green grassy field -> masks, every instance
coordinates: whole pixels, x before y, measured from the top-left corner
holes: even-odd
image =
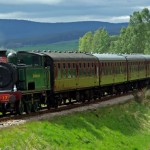
[[[78,49],[78,40],[74,40],[72,41],[68,41],[60,42],[52,44],[43,45],[29,46],[19,47],[21,48],[15,48],[14,50],[18,51],[19,50],[24,50],[28,51],[35,50],[49,50],[64,51],[77,51]]]
[[[91,110],[84,112],[76,113],[65,116],[56,117],[50,120],[37,121],[28,123],[22,125],[0,130],[0,149],[5,150],[68,150],[150,150],[150,103],[148,100],[141,104],[134,101],[127,104],[112,106],[110,107]]]

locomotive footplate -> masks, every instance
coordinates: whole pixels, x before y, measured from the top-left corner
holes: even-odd
[[[6,111],[10,111],[15,107],[16,101],[20,100],[21,98],[21,94],[22,96],[21,92],[17,91],[15,92],[8,92],[0,93],[0,110],[1,112]]]

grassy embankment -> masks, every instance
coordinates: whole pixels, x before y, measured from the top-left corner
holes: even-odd
[[[78,40],[74,40],[72,41],[67,41],[61,42],[50,44],[40,45],[30,46],[26,46],[18,48],[13,49],[17,51],[20,50],[30,51],[35,50],[49,50],[64,51],[77,51],[78,49]]]
[[[89,150],[87,149],[96,150],[149,150],[150,148],[150,101],[148,100],[142,103],[138,103],[134,101],[126,104],[107,107],[94,110],[90,110],[85,112],[76,113],[65,116],[56,117],[50,120],[37,121],[28,123],[22,125],[0,130],[0,148],[10,150],[14,149],[15,150],[49,150],[57,149],[64,150],[70,149],[71,150]]]

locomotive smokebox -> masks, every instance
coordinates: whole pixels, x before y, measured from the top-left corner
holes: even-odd
[[[15,65],[7,63],[0,62],[0,71],[1,69],[0,74],[0,90],[4,91],[5,90],[13,90],[14,84],[16,84],[17,80],[17,70]]]

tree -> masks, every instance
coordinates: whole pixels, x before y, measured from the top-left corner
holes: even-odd
[[[98,30],[96,30],[93,37],[92,50],[93,52],[97,52],[98,53],[100,49],[100,39],[101,33],[100,29]]]
[[[119,36],[118,40],[111,43],[110,50],[112,52],[130,53],[148,53],[150,46],[150,26],[150,14],[148,9],[146,8],[139,12],[134,12],[133,15],[130,16],[130,20],[129,25],[127,28],[122,28],[122,29]]]
[[[150,54],[150,14],[149,10],[145,8],[142,12],[143,20],[144,23],[145,21],[145,34],[146,32],[145,37],[145,48],[144,53],[146,54]]]
[[[150,23],[150,13],[148,8],[144,8],[141,12],[138,11],[133,13],[133,15],[130,15],[130,23],[129,21],[130,25],[134,25],[134,26],[138,24],[145,23]]]
[[[105,53],[108,52],[109,41],[109,37],[108,32],[104,29],[99,29],[95,31],[93,38],[92,48],[93,52],[101,53]]]
[[[134,31],[135,31],[136,39],[137,48],[137,52],[141,52],[144,53],[144,52],[148,53],[148,49],[150,46],[150,32],[149,34],[150,28],[150,13],[148,9],[149,8],[145,8],[140,12],[134,12],[133,15],[130,16],[130,24],[128,25],[132,26]]]
[[[111,52],[116,53],[149,53],[150,55],[150,13],[148,9],[146,8],[144,8],[141,12],[137,11],[132,13],[134,14],[130,15],[130,20],[129,24],[127,28],[122,28],[120,32],[120,35],[115,37],[109,37],[108,32],[104,29],[100,29],[96,30],[93,36],[91,32],[86,34],[81,38],[80,39],[79,46],[79,50],[82,51],[86,51],[84,52],[91,50],[94,52],[101,53]]]
[[[82,52],[91,52],[92,50],[92,43],[93,37],[92,32],[87,32],[84,36],[79,39],[79,51]]]
[[[110,52],[117,53],[125,53],[126,50],[126,52],[129,50],[126,49],[125,51],[124,47],[127,47],[125,45],[127,42],[127,38],[128,40],[127,35],[129,35],[125,33],[127,33],[127,28],[122,28],[120,32],[120,34],[117,39],[117,40],[111,42],[110,48]]]

